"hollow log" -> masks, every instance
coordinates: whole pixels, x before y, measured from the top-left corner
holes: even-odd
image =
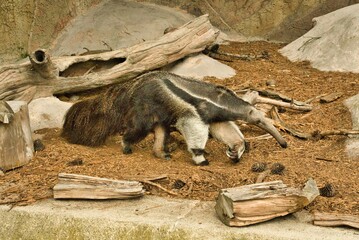
[[[77,92],[96,88],[131,79],[145,72],[159,68],[193,53],[201,52],[215,41],[220,31],[215,30],[208,19],[208,15],[203,15],[168,33],[156,40],[144,42],[130,47],[101,53],[78,56],[71,56],[51,57],[49,53],[43,49],[39,49],[30,54],[29,61],[19,64],[6,65],[0,67],[0,100],[19,100],[30,101],[35,98],[50,96],[54,94]]]

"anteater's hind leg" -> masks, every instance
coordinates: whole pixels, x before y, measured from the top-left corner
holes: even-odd
[[[124,133],[122,139],[122,145],[123,153],[126,154],[131,154],[132,152],[132,150],[131,145],[136,143],[142,140],[149,134],[149,130],[148,130],[141,128],[135,128],[133,129],[127,129]]]
[[[179,118],[176,124],[176,127],[186,140],[188,151],[192,154],[192,158],[193,162],[197,165],[207,165],[210,163],[206,160],[204,156],[205,150],[205,146],[208,139],[208,134],[209,126],[202,121],[199,117],[195,116],[191,116],[187,117]]]
[[[169,135],[169,129],[167,129],[162,125],[156,125],[154,129],[154,142],[153,151],[155,156],[159,158],[163,158],[164,159],[169,160],[171,156],[170,155],[168,151],[167,143]]]
[[[228,146],[228,150],[226,152],[228,157],[234,162],[238,162],[245,150],[245,142],[243,134],[240,131],[238,127],[234,122],[229,121],[227,122],[210,123],[210,134],[216,139],[223,142]]]

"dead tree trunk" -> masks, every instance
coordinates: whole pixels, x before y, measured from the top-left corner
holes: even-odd
[[[147,71],[159,68],[184,57],[192,53],[200,52],[213,43],[218,35],[218,31],[213,28],[208,19],[208,15],[204,15],[191,21],[179,28],[169,33],[154,41],[149,41],[138,44],[131,47],[97,54],[78,56],[69,56],[57,57],[52,59],[46,50],[40,49],[33,52],[30,56],[30,61],[20,64],[7,65],[0,67],[0,100],[21,100],[30,101],[35,98],[70,92],[77,92],[100,87],[131,79]],[[75,70],[80,68],[84,71],[81,72]]]

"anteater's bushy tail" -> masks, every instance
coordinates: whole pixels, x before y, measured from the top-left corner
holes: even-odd
[[[111,103],[109,107],[109,101],[103,96],[99,96],[99,97],[75,103],[68,111],[65,117],[63,128],[62,136],[72,143],[90,146],[97,146],[103,144],[109,136],[118,132],[118,125],[119,123],[117,118],[118,112]]]

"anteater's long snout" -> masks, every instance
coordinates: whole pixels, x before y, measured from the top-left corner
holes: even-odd
[[[261,120],[260,120],[256,125],[266,131],[273,136],[280,145],[283,148],[287,148],[288,145],[286,141],[281,135],[279,132],[273,125],[270,121],[270,120],[265,118]]]
[[[287,147],[287,143],[276,128],[274,126],[270,120],[264,116],[263,112],[262,112],[258,110],[253,107],[249,107],[248,112],[248,122],[253,124],[259,127],[267,132],[273,136],[277,141],[280,145],[281,147],[285,148]]]

